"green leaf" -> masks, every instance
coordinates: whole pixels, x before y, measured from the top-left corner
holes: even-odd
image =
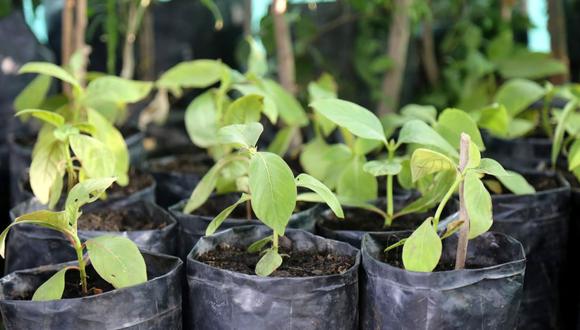
[[[385,176],[389,175],[393,176],[399,174],[403,168],[399,162],[392,160],[384,160],[376,160],[370,161],[365,164],[363,168],[366,172],[371,174],[376,177],[381,176]]]
[[[220,143],[227,144],[232,144],[239,148],[247,148],[254,147],[263,131],[263,126],[259,123],[249,123],[247,124],[236,124],[223,127],[219,129],[218,134],[218,138]]]
[[[313,191],[318,194],[331,209],[335,214],[338,218],[344,218],[344,214],[339,201],[329,188],[321,182],[315,178],[307,174],[304,173],[297,176],[295,180],[297,186],[309,189]]]
[[[575,139],[570,148],[570,150],[568,154],[568,170],[571,171],[575,169],[580,166],[580,139]]]
[[[265,116],[269,119],[271,123],[276,123],[278,118],[279,112],[276,104],[273,100],[270,95],[260,88],[256,86],[247,84],[237,84],[232,87],[241,93],[246,96],[249,95],[260,95],[263,99],[263,105],[262,110]]]
[[[200,147],[205,148],[215,145],[217,142],[218,123],[217,110],[214,98],[214,92],[211,90],[196,97],[186,109],[185,118],[185,125],[190,138],[194,144]]]
[[[494,135],[499,136],[505,136],[508,134],[510,119],[509,115],[504,105],[497,104],[492,106],[485,108],[481,110],[481,114],[478,123],[479,126],[488,130]]]
[[[85,242],[87,250],[91,263],[99,276],[111,284],[117,289],[145,283],[147,280],[147,275],[145,262],[136,244],[127,238],[119,236],[102,236],[90,239]]]
[[[414,151],[411,158],[411,171],[413,182],[415,182],[424,177],[433,173],[456,169],[456,164],[443,154],[427,149],[421,148]]]
[[[509,175],[507,171],[503,168],[503,166],[496,161],[492,159],[488,158],[482,158],[480,164],[476,169],[478,172],[483,173],[497,177]]]
[[[370,111],[354,103],[337,99],[323,99],[311,103],[310,106],[317,112],[337,125],[346,129],[353,134],[359,137],[369,139],[382,141],[386,144],[386,138],[380,120]]]
[[[434,270],[439,262],[442,251],[442,243],[440,237],[438,236],[431,223],[432,218],[428,218],[408,237],[403,246],[402,258],[405,269],[409,271],[420,272],[430,272]]]
[[[506,137],[511,139],[524,136],[531,132],[536,126],[536,123],[530,120],[519,118],[514,118],[509,124],[508,132]]]
[[[566,66],[561,62],[555,59],[551,58],[549,54],[541,53],[532,53],[526,51],[502,60],[497,63],[498,69],[503,78],[509,79],[514,78],[537,79],[549,77],[554,75],[566,73],[568,71]]]
[[[273,238],[272,236],[268,236],[266,237],[261,239],[253,243],[247,248],[247,252],[252,253],[257,253],[261,251],[265,246],[273,240]]]
[[[476,168],[480,165],[481,159],[481,154],[477,146],[470,139],[470,143],[468,151],[469,159],[468,157],[468,162],[466,168],[469,169]]]
[[[333,99],[337,97],[337,93],[338,87],[335,80],[331,75],[327,73],[323,73],[318,80],[310,82],[308,85],[308,91],[310,103],[322,99]]]
[[[304,145],[300,157],[300,163],[305,172],[326,183],[325,181],[329,175],[328,170],[332,164],[343,164],[349,160],[352,156],[350,149],[343,144],[331,146],[329,145],[321,138],[315,138],[315,139]]]
[[[413,213],[425,212],[428,211],[441,201],[447,192],[451,187],[457,175],[456,171],[446,171],[437,175],[436,177],[426,190],[422,192],[421,198],[420,197],[404,207],[401,211],[396,212],[396,216],[400,216]]]
[[[252,198],[246,194],[242,194],[239,200],[234,203],[223,210],[212,220],[206,229],[205,234],[207,236],[213,235],[221,225],[239,205],[250,200]]]
[[[297,128],[293,126],[288,126],[278,131],[274,139],[270,144],[267,149],[268,152],[274,153],[280,156],[284,156],[287,152],[294,137],[297,130]]]
[[[38,200],[43,204],[47,204],[51,198],[51,188],[57,180],[62,180],[64,175],[64,162],[67,156],[67,151],[64,144],[57,140],[53,140],[52,142],[38,149],[33,155],[29,173],[31,189]],[[43,143],[40,138],[37,143]]]
[[[184,88],[205,88],[217,83],[221,79],[223,70],[228,70],[227,66],[219,61],[203,59],[201,60],[196,60],[180,63],[170,69],[163,74],[156,83],[158,87],[172,90]]]
[[[283,261],[281,256],[279,255],[277,251],[273,249],[269,249],[256,264],[255,271],[256,274],[263,277],[268,276],[274,272],[274,271],[280,267]]]
[[[365,155],[376,149],[377,149],[383,146],[381,142],[381,141],[376,140],[372,140],[360,138],[357,138],[354,143],[353,150],[357,155]]]
[[[58,231],[63,232],[63,227],[57,226],[56,222],[61,223],[62,219],[64,219],[65,215],[60,215],[63,217],[58,219],[60,221],[47,221],[46,219],[40,220],[29,220],[27,216],[23,216],[18,218],[12,223],[5,228],[0,235],[0,256],[5,258],[5,241],[8,233],[11,228],[16,225],[21,224],[27,224],[36,225],[44,227]],[[62,214],[65,212],[58,212],[58,214]],[[50,213],[57,214],[56,212],[52,212]],[[50,212],[49,210],[44,212]]]
[[[478,176],[477,172],[468,172],[465,178],[464,185],[464,200],[466,209],[470,220],[469,233],[469,239],[472,239],[488,231],[493,222],[492,215],[492,203],[491,196]]]
[[[267,58],[266,53],[262,46],[252,37],[247,37],[246,40],[250,47],[250,53],[248,57],[248,73],[252,73],[259,77],[263,76],[267,73],[268,69]]]
[[[252,207],[256,215],[262,222],[275,231],[275,234],[282,235],[291,216],[295,207],[297,191],[292,171],[284,161],[276,154],[265,152],[257,152],[251,159],[249,171],[249,183],[252,200]]]
[[[30,109],[39,108],[45,100],[51,84],[51,77],[44,75],[38,75],[17,95],[14,101],[14,107],[17,112],[26,109]]]
[[[224,114],[224,123],[228,125],[235,124],[245,124],[253,122],[258,122],[260,119],[260,115],[264,107],[264,97],[256,94],[249,94],[239,98],[229,105]]]
[[[471,141],[476,144],[480,150],[486,150],[479,130],[474,120],[464,111],[456,109],[446,109],[441,113],[435,126],[435,130],[453,146],[457,149],[459,148],[461,133],[466,133],[471,137]]]
[[[342,173],[337,182],[337,195],[355,198],[360,200],[369,201],[377,198],[378,188],[377,179],[371,174],[367,173],[364,169],[365,160],[364,157],[358,156],[352,158],[346,166],[342,165]]]
[[[562,114],[559,119],[556,128],[553,139],[553,142],[551,152],[551,162],[555,165],[557,161],[558,156],[561,150],[565,132],[565,125],[570,115],[576,110],[578,102],[574,100],[567,103]]]
[[[411,143],[434,148],[450,156],[457,158],[458,154],[455,148],[450,144],[439,134],[424,122],[417,120],[411,120],[403,125],[399,135],[398,143],[404,143],[411,144]]]
[[[16,112],[16,116],[21,116],[30,115],[56,127],[62,126],[65,122],[65,118],[61,115],[57,113],[50,111],[43,110],[37,109],[27,109]]]
[[[409,119],[417,119],[429,124],[432,125],[436,123],[437,110],[434,106],[428,105],[408,104],[401,109],[400,112],[403,116]]]
[[[85,135],[78,134],[69,137],[70,145],[71,148],[81,164],[83,169],[89,178],[98,178],[111,177],[115,175],[115,157],[109,148],[102,142],[94,138]]]
[[[501,176],[496,176],[497,179],[509,190],[513,193],[517,195],[534,194],[536,191],[534,187],[528,183],[526,179],[520,174],[512,171],[506,171],[509,175]]]
[[[79,83],[73,76],[63,69],[55,64],[42,62],[30,62],[23,65],[19,71],[19,74],[28,73],[36,73],[57,78],[68,83],[69,83],[75,87],[80,89],[81,87]]]
[[[511,117],[515,117],[520,113],[525,110],[536,101],[542,98],[546,93],[545,89],[535,82],[523,79],[512,79],[503,84],[499,89],[496,95],[495,99],[497,103],[504,105],[507,111]]]
[[[66,271],[72,267],[65,267],[58,271],[39,287],[36,290],[32,297],[32,301],[46,301],[57,300],[61,299],[64,291],[65,285],[65,279]]]
[[[78,209],[84,205],[95,201],[102,196],[105,191],[116,181],[116,177],[106,177],[104,178],[98,178],[88,179],[76,184],[69,192],[65,204],[66,208],[73,208]]]
[[[281,86],[277,83],[271,80],[263,80],[263,87],[269,95],[276,106],[280,116],[285,123],[290,126],[304,126],[308,124],[308,118],[304,110],[296,98],[289,93]]]
[[[135,81],[113,76],[105,76],[96,79],[90,82],[87,87],[86,92],[85,104],[90,107],[94,105],[98,105],[101,101],[106,101],[118,104],[134,103],[140,101],[149,95],[154,84],[150,82]]]
[[[98,112],[90,109],[88,111],[88,121],[96,128],[94,133],[92,136],[103,143],[111,152],[114,158],[114,174],[117,178],[117,183],[122,186],[126,186],[129,182],[128,174],[130,165],[130,158],[129,151],[124,138],[119,130]]]
[[[184,208],[183,213],[189,214],[198,208],[205,203],[215,188],[219,174],[225,166],[235,160],[236,156],[234,155],[230,155],[221,159],[215,164],[211,167],[209,171],[207,172],[196,186],[191,195],[187,203]]]

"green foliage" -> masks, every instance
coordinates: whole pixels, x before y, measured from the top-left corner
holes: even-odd
[[[407,238],[403,246],[402,258],[406,269],[410,271],[421,272],[431,272],[437,265],[441,256],[442,250],[442,243],[440,238],[431,223],[431,218],[427,218],[412,234]]]
[[[74,186],[71,190],[67,198],[64,211],[57,212],[45,210],[37,211],[20,216],[0,234],[0,255],[4,256],[5,239],[11,227],[21,224],[32,224],[52,229],[60,232],[68,238],[76,252],[78,265],[65,267],[56,273],[37,289],[33,296],[32,300],[38,301],[57,300],[61,298],[64,290],[65,282],[65,274],[67,270],[74,269],[79,270],[83,295],[87,295],[90,291],[87,285],[86,264],[84,253],[85,245],[87,251],[88,259],[99,275],[116,288],[121,288],[147,282],[147,276],[145,262],[135,243],[126,238],[118,236],[103,236],[92,238],[81,244],[77,230],[77,222],[81,215],[81,207],[98,199],[115,180],[115,178],[100,178],[98,179],[89,179]]]

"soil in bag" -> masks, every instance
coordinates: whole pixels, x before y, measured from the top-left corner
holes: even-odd
[[[358,251],[349,244],[326,239],[301,230],[286,229],[285,238],[280,240],[280,253],[284,253],[282,266],[269,277],[255,276],[254,269],[260,255],[246,252],[248,245],[271,234],[271,230],[264,226],[243,226],[229,229],[211,236],[201,238],[187,257],[187,276],[189,292],[189,308],[185,312],[193,329],[251,329],[255,330],[283,328],[290,330],[321,330],[325,329],[350,330],[358,329],[358,278],[360,258]]]
[[[383,249],[411,235],[411,230],[402,232],[374,233],[365,235],[362,245],[363,271],[361,277],[361,329],[423,329],[427,330],[450,329],[515,329],[517,322],[517,312],[521,301],[525,263],[525,257],[521,244],[514,239],[504,234],[489,232],[469,241],[466,269],[454,270],[457,239],[456,234],[444,240],[441,260],[433,272],[414,272],[405,270],[402,261],[402,247],[395,248],[385,253]]]
[[[87,266],[89,286],[90,290],[89,295],[83,297],[79,285],[79,273],[72,268],[66,272],[63,299],[47,301],[30,301],[37,288],[64,266],[77,264],[74,262],[17,271],[0,279],[0,305],[4,326],[7,330],[36,329],[56,330],[67,329],[99,330],[106,329],[140,329],[155,330],[182,329],[182,263],[178,258],[142,251],[147,270],[148,282],[120,289],[116,289],[100,278],[91,265]]]

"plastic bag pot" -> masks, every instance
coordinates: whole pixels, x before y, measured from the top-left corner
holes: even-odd
[[[570,205],[571,207],[569,229],[567,254],[563,272],[562,282],[560,286],[561,298],[561,307],[563,314],[564,324],[563,328],[570,329],[580,329],[580,284],[577,279],[580,278],[580,270],[576,265],[576,260],[578,253],[578,242],[580,242],[580,189],[577,184],[572,184],[571,192]]]
[[[76,259],[76,255],[69,242],[61,233],[47,228],[32,225],[23,224],[12,227],[9,233],[6,244],[5,274],[18,270],[71,261]],[[120,232],[79,230],[79,237],[83,241],[93,237],[105,235],[119,235],[124,236],[132,240],[142,249],[153,252],[176,255],[177,249],[177,243],[175,237],[177,233],[177,223],[168,213],[158,206],[148,201],[130,200],[123,200],[107,206],[90,205],[84,212],[89,213],[91,209],[100,211],[108,209],[133,209],[139,214],[152,220],[155,224],[164,225],[161,229],[129,231]],[[21,215],[46,208],[35,199],[31,199],[27,202],[21,203],[10,211],[12,220]]]
[[[550,158],[552,145],[552,141],[547,138],[520,138],[509,140],[491,136],[490,134],[483,134],[486,147],[485,156],[496,160],[502,164],[505,168],[532,169],[548,166],[551,162]]]
[[[187,201],[185,200],[169,208],[170,212],[178,222],[178,255],[184,260],[193,247],[201,237],[205,236],[206,229],[214,217],[183,213],[182,211]],[[313,233],[315,228],[315,218],[318,213],[322,212],[323,208],[321,205],[316,205],[303,211],[293,214],[290,219],[288,226],[289,228],[300,229]],[[220,226],[219,231],[241,226],[256,225],[262,225],[261,221],[254,219],[250,220],[234,218],[228,218]],[[239,196],[227,195],[223,197],[228,201],[224,201],[224,208],[238,200]]]
[[[355,216],[364,221],[371,221],[378,224],[378,228],[372,231],[355,228],[350,229],[341,229],[334,226],[341,223],[344,219],[336,219],[330,210],[318,214],[315,221],[316,225],[316,233],[324,237],[349,243],[355,247],[360,249],[362,239],[365,234],[370,232],[375,233],[408,230],[413,230],[421,224],[428,215],[422,214],[411,214],[395,219],[390,227],[381,227],[384,221],[380,216],[373,212],[355,208],[344,207],[345,218],[349,217],[351,212],[359,212]],[[411,202],[414,197],[418,197],[414,194],[409,193],[404,195],[397,195],[393,198],[396,211]],[[377,200],[375,204],[380,208],[384,209],[385,202],[383,198]]]
[[[143,251],[149,280],[145,283],[88,297],[47,301],[22,300],[22,297],[31,297],[35,290],[54,273],[62,268],[64,264],[36,268],[18,271],[0,279],[0,305],[4,326],[7,330],[36,329],[81,329],[85,330],[120,329],[149,329],[154,330],[181,329],[182,321],[182,274],[182,262],[177,258]]]
[[[494,218],[492,230],[510,235],[522,243],[527,259],[527,269],[524,284],[524,293],[520,310],[519,329],[555,329],[561,327],[560,314],[560,281],[566,255],[570,206],[570,186],[561,176],[536,172],[524,172],[525,177],[532,183],[539,180],[554,180],[556,187],[528,195],[492,195]]]
[[[184,199],[189,198],[192,192],[203,176],[208,171],[211,166],[212,160],[206,154],[197,154],[190,159],[198,165],[199,169],[186,172],[182,171],[170,170],[164,168],[169,164],[177,161],[181,156],[169,156],[148,160],[145,166],[146,170],[154,177],[157,184],[155,193],[157,203],[166,209]]]
[[[361,305],[361,329],[515,329],[517,322],[517,313],[522,294],[525,266],[525,256],[521,244],[511,237],[498,233],[487,233],[469,242],[467,264],[478,264],[477,268],[472,269],[441,271],[428,273],[412,272],[383,262],[383,250],[388,246],[410,235],[411,231],[364,235],[362,244]],[[454,264],[457,238],[453,236],[444,240],[442,258],[444,264]]]
[[[246,247],[259,239],[271,234],[270,230],[263,226],[247,226],[233,228],[213,236],[200,239],[187,258],[187,269],[186,273],[189,286],[190,311],[184,311],[184,315],[190,314],[193,329],[279,329],[358,329],[358,270],[360,257],[358,251],[348,244],[322,238],[301,230],[287,230],[286,235],[293,243],[293,250],[328,252],[355,257],[355,264],[343,274],[306,277],[259,277],[216,268],[195,260],[198,256],[217,247],[221,242],[238,247]]]
[[[16,140],[14,135],[10,135],[8,140],[9,144],[10,159],[9,163],[11,179],[13,183],[10,188],[11,200],[11,205],[14,206],[23,201],[25,201],[32,197],[32,193],[27,190],[24,183],[28,181],[28,170],[31,164],[32,146],[26,146],[21,144]],[[145,153],[143,145],[144,133],[137,131],[124,138],[129,151],[131,164],[141,164],[145,157]]]

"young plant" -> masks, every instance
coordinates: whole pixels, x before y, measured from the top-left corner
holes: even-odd
[[[238,179],[243,193],[238,201],[225,209],[214,218],[206,230],[206,235],[212,235],[228,217],[239,204],[248,202],[259,220],[273,230],[273,234],[252,244],[249,248],[250,252],[262,251],[263,255],[255,269],[257,275],[268,276],[282,264],[282,257],[279,252],[279,237],[283,236],[291,216],[296,206],[296,202],[301,199],[302,194],[298,194],[298,188],[306,188],[317,194],[322,201],[326,202],[336,215],[342,219],[343,211],[337,198],[324,184],[307,174],[300,174],[295,178],[291,170],[281,157],[271,152],[259,152],[255,147],[262,130],[261,123],[251,123],[226,126],[219,130],[222,142],[232,144],[238,149],[237,156],[243,158],[248,165],[248,173]],[[271,247],[264,250],[267,243],[271,243]]]
[[[580,103],[580,85],[575,84],[566,86],[559,89],[559,96],[565,97],[568,101],[562,111],[558,111],[554,110],[554,115],[556,123],[556,127],[554,133],[551,154],[551,161],[553,169],[556,169],[559,156],[563,153],[567,158],[567,168],[580,182],[580,115],[576,112]]]
[[[72,268],[80,272],[80,283],[83,296],[100,293],[96,288],[89,288],[87,279],[86,266],[90,262],[101,278],[108,282],[117,289],[143,283],[147,281],[146,265],[138,247],[129,239],[119,236],[103,236],[92,238],[83,243],[78,236],[77,223],[81,215],[81,207],[98,199],[115,180],[115,178],[100,178],[98,179],[89,179],[74,186],[69,193],[63,211],[56,212],[44,210],[32,212],[19,217],[0,234],[0,255],[4,258],[5,244],[5,239],[11,227],[21,224],[30,224],[44,227],[61,232],[70,242],[77,255],[77,265],[64,267],[51,277],[35,291],[32,300],[37,301],[56,300],[61,299],[65,285],[65,273]],[[86,257],[84,252],[86,248]]]
[[[516,190],[534,192],[533,188],[519,177],[510,174],[495,160],[487,158],[482,159],[479,149],[467,133],[461,133],[459,161],[452,159],[439,152],[423,148],[415,150],[411,158],[411,169],[413,181],[417,181],[424,177],[438,173],[449,173],[453,174],[452,184],[439,204],[433,217],[428,218],[407,238],[386,248],[386,252],[403,244],[403,251],[402,256],[405,269],[420,272],[432,272],[438,264],[442,253],[442,240],[448,237],[458,230],[460,231],[456,264],[456,269],[464,269],[468,241],[486,232],[492,226],[492,202],[491,197],[482,180],[483,175],[493,176],[502,182]],[[438,226],[442,212],[450,198],[459,187],[460,206],[459,220],[449,224],[442,236],[438,236]]]
[[[81,179],[117,176],[119,185],[128,185],[129,156],[128,150],[122,135],[108,119],[111,109],[125,108],[127,104],[136,102],[148,95],[152,87],[151,83],[132,81],[110,76],[102,76],[91,81],[85,89],[71,73],[51,63],[30,62],[21,68],[20,73],[35,73],[39,74],[21,93],[15,101],[16,115],[22,118],[32,116],[42,121],[43,125],[39,133],[33,150],[30,171],[30,182],[33,193],[41,203],[54,206],[61,196],[65,174],[68,181],[67,190],[71,189]],[[51,82],[51,77],[58,78],[73,87],[71,99],[55,103],[46,98]]]
[[[457,143],[458,137],[455,124],[470,117],[457,110],[451,108],[443,112],[438,122],[433,121],[434,129],[422,120],[429,121],[428,111],[422,117],[416,112],[420,120],[412,116],[414,110],[410,109],[398,121],[384,120],[389,124],[384,127],[379,119],[371,112],[353,103],[336,99],[328,98],[315,101],[309,105],[321,116],[358,138],[354,143],[347,143],[351,152],[342,156],[348,163],[339,173],[337,192],[340,197],[363,198],[365,202],[376,197],[376,177],[386,176],[386,210],[382,213],[385,220],[385,227],[390,226],[394,219],[410,213],[425,211],[440,201],[446,191],[438,184],[434,184],[432,177],[414,185],[422,190],[422,196],[396,213],[394,209],[394,180],[396,176],[400,185],[406,188],[412,188],[413,184],[409,179],[409,160],[398,155],[403,145],[420,145],[435,149],[452,158],[457,158],[458,154],[453,145]],[[380,148],[381,144],[386,149],[386,158],[367,162],[364,154],[371,150]],[[469,121],[462,124],[479,137],[479,144],[483,146],[476,125]],[[397,140],[388,137],[400,123],[402,127]],[[434,177],[434,181],[449,181],[442,175]],[[335,155],[321,150],[317,153],[330,157]],[[318,171],[324,175],[331,167]],[[361,189],[365,190],[374,189],[373,192],[361,193]],[[330,161],[336,164],[341,160],[334,159]],[[304,153],[313,151],[305,148]],[[321,145],[321,149],[328,149]]]

